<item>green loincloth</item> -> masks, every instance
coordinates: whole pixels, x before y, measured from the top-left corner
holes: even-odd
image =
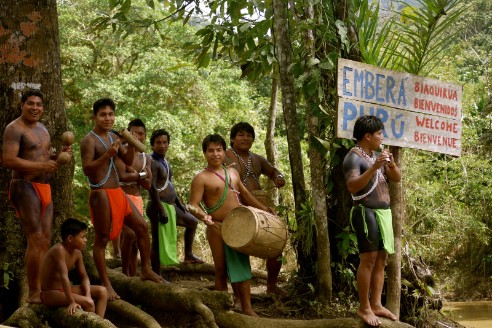
[[[161,265],[168,266],[173,266],[179,264],[177,253],[177,239],[176,216],[176,211],[174,206],[166,203],[162,201],[162,205],[167,213],[168,220],[167,224],[158,223],[159,254],[159,258]]]
[[[390,254],[394,254],[394,237],[392,223],[392,216],[391,209],[374,209],[374,210],[380,231],[381,237],[384,245],[384,249]]]
[[[228,246],[224,242],[224,247],[225,253],[227,270],[230,282],[233,283],[246,281],[252,279],[251,268],[249,259],[249,255],[244,254],[236,251]]]
[[[394,236],[392,224],[392,216],[391,209],[370,209],[374,211],[378,225],[380,234],[384,249],[390,254],[394,254]],[[358,204],[362,208],[361,211],[363,220],[364,230],[367,237],[368,231],[365,215],[365,206]],[[353,230],[354,230],[352,223],[352,213],[355,207],[355,206],[351,208],[350,217],[350,223]]]

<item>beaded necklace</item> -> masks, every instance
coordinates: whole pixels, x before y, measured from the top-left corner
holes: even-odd
[[[151,155],[151,157],[161,163],[164,168],[165,169],[167,174],[166,176],[166,180],[163,186],[163,187],[156,189],[158,193],[166,189],[171,179],[171,174],[172,174],[169,168],[169,165],[166,158],[154,152]]]
[[[356,196],[352,194],[351,195],[353,200],[356,201],[360,200],[368,196],[377,186],[379,181],[386,183],[386,181],[383,174],[382,175],[382,170],[381,168],[376,171],[376,179],[369,191],[362,195]],[[368,161],[370,162],[368,163],[374,164],[376,160],[376,156],[375,156],[374,152],[372,152],[372,156],[370,156],[358,145],[354,147],[361,153],[362,157]]]
[[[119,179],[118,174],[115,167],[113,158],[110,159],[110,164],[108,168],[108,171],[106,175],[100,183],[94,184],[91,183],[89,177],[87,178],[90,186],[94,188],[97,188],[102,186],[107,182],[109,178],[111,173],[111,169],[113,168],[115,172],[117,181],[119,182]],[[96,134],[92,129],[90,132],[91,133],[102,143],[106,150],[108,150],[108,146],[100,136]],[[109,137],[110,143],[111,144],[113,143],[113,139],[108,131],[107,136]]]
[[[248,159],[247,164],[240,155],[235,151],[233,147],[231,147],[232,152],[233,152],[244,166],[245,166],[246,172],[243,179],[242,180],[243,185],[246,186],[246,183],[249,177],[252,177],[256,182],[260,187],[260,184],[258,178],[254,173],[252,170],[252,159],[251,152],[248,151]]]
[[[224,164],[223,166],[224,172],[225,173],[225,177],[222,176],[218,173],[208,168],[204,169],[213,173],[223,181],[225,182],[224,191],[222,195],[217,204],[211,207],[207,207],[202,202],[201,206],[205,211],[208,214],[212,213],[219,209],[224,203],[226,199],[229,186],[232,190],[232,191],[236,193],[237,201],[238,199],[239,204],[241,204],[238,194],[239,193],[230,182],[230,177],[227,169]]]

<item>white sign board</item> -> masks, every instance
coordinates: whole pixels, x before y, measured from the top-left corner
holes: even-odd
[[[462,86],[422,77],[407,73],[398,72],[344,59],[338,59],[338,94],[339,98],[337,128],[337,137],[344,138],[352,138],[353,125],[358,117],[364,115],[374,115],[380,118],[385,126],[385,144],[389,145],[421,149],[458,156],[461,154],[461,135],[462,127],[461,120],[462,110],[461,106],[462,94]]]

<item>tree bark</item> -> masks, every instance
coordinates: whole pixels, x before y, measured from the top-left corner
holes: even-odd
[[[316,138],[320,137],[319,114],[314,112],[319,110],[319,103],[316,96],[311,96],[305,92],[306,110],[306,118],[309,136],[309,148],[308,153],[310,161],[311,183],[311,187],[314,206],[314,212],[316,229],[317,277],[318,282],[317,297],[322,303],[330,303],[332,295],[332,279],[330,263],[330,246],[328,225],[326,195],[325,191],[324,178],[325,172],[323,162],[323,155],[320,151],[320,147],[323,148]],[[306,30],[304,39],[306,51],[306,63],[310,62],[316,58],[314,31],[310,30]],[[314,18],[314,11],[312,3],[308,3],[305,7],[305,20],[311,20]],[[312,66],[306,65],[305,72],[309,76],[312,72]]]
[[[45,96],[45,103],[42,121],[49,131],[53,146],[59,149],[61,145],[61,134],[67,130],[67,118],[65,112],[61,74],[60,49],[56,0],[43,0],[37,1],[19,0],[15,1],[7,0],[0,0],[0,47],[2,51],[0,58],[0,127],[2,134],[7,124],[20,115],[19,105],[22,92],[29,89],[39,89]],[[20,225],[8,200],[8,193],[11,171],[2,166],[0,170],[0,211],[5,214],[0,222],[0,239],[4,242],[0,256],[0,263],[9,263],[9,270],[14,273],[14,280],[10,283],[20,286],[24,272],[23,259],[26,247],[26,239]],[[71,194],[71,187],[73,172],[73,164],[63,167],[53,175],[52,186],[52,194],[54,205],[54,231],[58,231],[59,224],[69,216],[72,209]],[[15,296],[9,295],[8,299],[0,300],[2,304],[11,303]],[[54,239],[59,233],[53,233]]]
[[[268,161],[272,165],[276,167],[276,158],[277,156],[276,151],[275,138],[274,140],[277,111],[278,86],[279,82],[278,75],[278,65],[274,64],[273,65],[272,82],[270,102],[267,126],[267,131],[265,140],[264,144],[266,152],[266,156]],[[277,206],[279,203],[279,192],[271,180],[268,180],[267,187],[269,196],[270,204]]]
[[[387,268],[387,292],[386,307],[398,317],[400,316],[401,283],[402,242],[403,221],[404,213],[404,202],[402,186],[402,181],[398,182],[390,182],[390,191],[391,207],[393,219],[394,243],[395,253],[389,257]],[[401,168],[402,158],[402,152],[400,147],[391,147],[392,154],[397,165]]]
[[[302,209],[302,205],[306,200],[305,182],[303,169],[302,156],[297,115],[296,99],[293,75],[290,71],[290,66],[292,62],[292,52],[288,28],[289,23],[287,13],[287,2],[280,0],[273,0],[273,10],[275,19],[274,29],[274,33],[276,41],[276,55],[279,66],[279,72],[282,95],[282,105],[286,128],[289,154],[289,159],[291,167],[292,181],[296,213],[299,213]],[[314,266],[313,259],[303,254],[304,240],[296,240],[296,246],[297,260],[299,268],[299,277],[306,278],[312,279],[314,275]],[[296,214],[296,218],[299,223],[300,218]]]

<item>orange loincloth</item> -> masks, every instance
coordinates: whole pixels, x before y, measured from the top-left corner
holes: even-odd
[[[109,238],[114,241],[119,235],[122,229],[124,222],[124,218],[128,215],[132,213],[131,207],[127,197],[122,188],[117,188],[113,189],[96,189],[106,191],[110,208],[112,224]],[[89,205],[90,209],[90,213],[92,222],[93,222],[93,210]]]
[[[143,200],[142,196],[138,196],[127,194],[128,197],[136,207],[137,209],[143,217]]]
[[[45,211],[48,206],[52,201],[51,188],[50,184],[39,183],[35,182],[27,181],[30,182],[34,189],[39,199],[41,204],[41,208],[40,217],[42,217]],[[14,206],[16,213],[17,217],[20,217],[19,211]],[[10,189],[9,190],[8,196],[9,200],[11,200]]]

